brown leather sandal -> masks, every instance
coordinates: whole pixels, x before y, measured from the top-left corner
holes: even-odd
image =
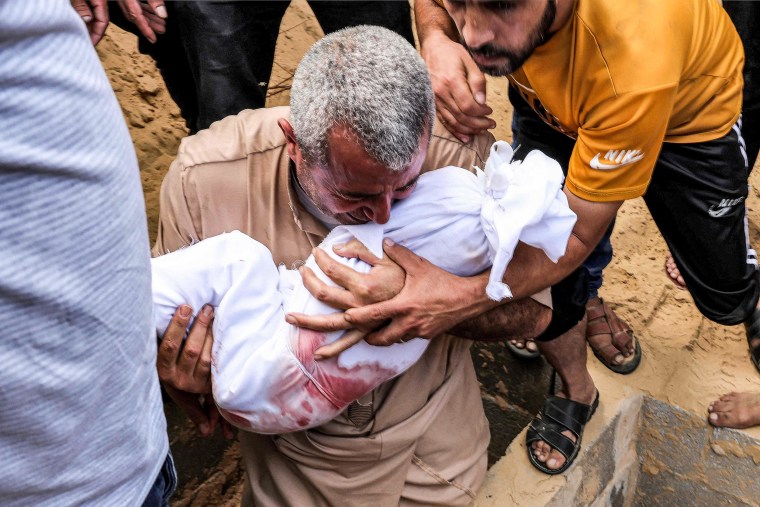
[[[632,373],[640,364],[642,353],[639,343],[633,332],[627,324],[616,316],[606,303],[600,298],[594,298],[598,300],[598,305],[592,298],[586,308],[588,323],[586,333],[586,337],[594,354],[607,368],[616,373],[623,374]],[[602,352],[610,348],[614,350],[614,355],[621,353],[614,343],[626,343],[632,339],[634,343],[634,354],[625,358],[624,362],[618,365],[608,362]],[[601,345],[597,337],[609,336],[609,341]]]

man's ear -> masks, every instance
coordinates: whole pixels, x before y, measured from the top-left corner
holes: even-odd
[[[289,158],[295,162],[300,154],[300,149],[298,145],[294,131],[292,126],[287,119],[282,118],[278,120],[278,124],[286,139]]]

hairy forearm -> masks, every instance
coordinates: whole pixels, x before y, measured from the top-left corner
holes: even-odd
[[[476,317],[470,319],[460,324],[451,330],[452,335],[479,341],[496,341],[533,339],[544,331],[551,320],[551,309],[531,299],[528,298],[499,306]]]
[[[455,41],[459,40],[458,30],[446,11],[437,3],[433,0],[415,0],[414,5],[415,16],[418,38],[420,42],[420,46],[423,46],[425,41],[429,36],[437,34],[442,34]]]
[[[520,243],[503,279],[512,291],[514,300],[520,300],[555,284],[567,276],[581,264],[593,249],[595,243],[589,245],[574,235],[570,235],[565,255],[555,264],[539,249]]]
[[[504,281],[510,286],[514,297],[508,301],[496,302],[489,300],[485,292],[488,273],[472,277],[464,286],[468,287],[467,293],[471,297],[465,319],[451,330],[454,335],[475,340],[488,341],[535,338],[545,330],[551,319],[551,310],[528,297],[558,282],[567,276],[581,264],[599,239],[594,237],[591,242],[583,242],[573,234],[570,238],[565,256],[556,264],[550,261],[542,251],[523,244],[519,245],[505,275]]]
[[[510,287],[514,300],[525,298],[555,284],[570,274],[584,261],[599,242],[615,216],[623,201],[609,202],[591,202],[578,198],[565,189],[570,207],[577,215],[578,219],[568,241],[564,256],[555,264],[539,249],[531,247],[520,242],[502,280]]]
[[[496,302],[489,299],[485,291],[489,280],[489,272],[472,277],[460,279],[462,283],[460,287],[452,287],[451,290],[460,293],[467,299],[468,303],[462,313],[464,317],[463,324],[481,316],[485,313],[504,305],[508,307],[516,302],[537,293],[561,280],[577,268],[590,252],[593,247],[582,242],[576,236],[572,235],[568,243],[566,254],[555,265],[541,250],[519,243],[512,260],[504,276],[504,282],[508,284],[513,294],[512,298],[506,301]]]

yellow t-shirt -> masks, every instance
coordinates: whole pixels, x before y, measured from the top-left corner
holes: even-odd
[[[577,0],[571,20],[509,77],[512,83],[546,122],[577,140],[570,162],[566,185],[574,194],[589,201],[615,201],[637,197],[645,193],[663,142],[692,143],[716,139],[728,133],[740,114],[744,55],[741,42],[729,18],[719,3],[713,0]]]

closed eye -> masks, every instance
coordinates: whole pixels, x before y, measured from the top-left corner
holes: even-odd
[[[396,192],[400,192],[401,193],[405,192],[410,191],[415,187],[418,181],[419,177],[417,177],[406,185],[397,189],[396,188]]]

